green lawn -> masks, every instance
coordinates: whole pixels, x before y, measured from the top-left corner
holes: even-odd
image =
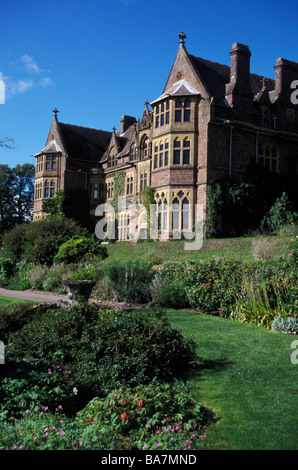
[[[35,303],[35,302],[19,298],[15,298],[3,296],[0,296],[0,307],[3,307],[10,304],[11,303]]]
[[[291,342],[298,338],[267,330],[253,325],[236,322],[229,319],[175,310],[167,310],[168,316],[172,326],[181,330],[186,337],[192,336],[198,344],[198,351],[203,360],[200,370],[194,372],[189,380],[191,392],[200,403],[214,413],[214,420],[206,430],[206,442],[208,450],[297,450],[298,418],[297,410],[298,406],[297,392],[298,364],[291,364]]]
[[[230,259],[244,261],[249,261],[253,260],[252,244],[256,237],[236,237],[234,238],[216,239],[204,240],[203,247],[199,250],[185,250],[185,243],[190,243],[183,240],[179,240],[160,242],[148,241],[130,242],[117,242],[113,244],[106,245],[107,247],[109,256],[106,261],[115,260],[126,260],[130,258],[135,258],[147,260],[151,259],[156,265],[168,261],[180,261],[188,259],[193,261],[224,257]],[[270,245],[272,250],[271,257],[273,258],[282,256],[284,257],[288,256],[288,245],[293,236],[285,234],[264,237]]]

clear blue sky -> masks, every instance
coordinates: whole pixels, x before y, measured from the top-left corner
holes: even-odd
[[[35,163],[33,155],[43,148],[46,142],[55,106],[59,109],[58,119],[62,122],[110,131],[114,125],[119,130],[121,115],[126,114],[141,118],[146,100],[152,101],[161,95],[179,46],[178,34],[182,29],[187,36],[186,47],[191,54],[225,64],[230,65],[229,51],[233,43],[237,41],[248,45],[252,53],[251,62],[251,72],[274,78],[274,62],[280,57],[298,62],[298,0],[225,1],[215,0],[69,0],[2,0],[0,8],[0,77],[5,83],[5,104],[0,104],[0,137],[9,136],[15,139],[16,148],[12,150],[0,150],[0,163],[12,166],[28,162]]]

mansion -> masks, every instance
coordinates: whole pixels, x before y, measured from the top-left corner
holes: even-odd
[[[35,155],[36,163],[34,205],[34,220],[47,215],[41,210],[44,199],[55,197],[55,190],[70,188],[87,190],[90,200],[90,217],[96,225],[96,209],[99,204],[112,202],[116,192],[116,184],[121,178],[123,189],[122,194],[129,202],[141,208],[139,214],[132,214],[125,209],[117,214],[116,239],[130,240],[130,225],[134,216],[136,229],[141,230],[147,223],[142,210],[142,194],[146,185],[154,189],[153,197],[157,206],[159,234],[165,233],[171,237],[178,231],[183,234],[192,232],[195,222],[195,206],[201,204],[206,215],[206,191],[209,183],[227,176],[242,179],[246,173],[248,166],[254,163],[273,172],[288,174],[297,171],[298,141],[298,105],[292,102],[293,82],[298,79],[298,63],[279,58],[274,65],[275,79],[267,78],[250,72],[250,61],[251,53],[248,46],[235,42],[230,51],[230,66],[224,65],[192,55],[186,50],[184,33],[180,33],[178,50],[168,78],[161,95],[150,102],[146,101],[142,118],[123,115],[120,120],[120,130],[98,130],[60,122],[55,111],[45,147]]]

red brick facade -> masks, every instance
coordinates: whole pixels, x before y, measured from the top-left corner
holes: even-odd
[[[183,35],[179,35],[180,43],[176,57],[162,95],[151,103],[151,111],[147,101],[142,119],[123,115],[120,122],[120,132],[104,132],[59,123],[55,112],[45,149],[36,155],[44,166],[36,174],[36,181],[42,188],[42,192],[36,192],[34,207],[34,217],[42,216],[42,201],[45,197],[44,186],[46,181],[57,189],[85,189],[90,195],[92,216],[98,204],[112,200],[116,189],[116,172],[123,172],[123,195],[127,196],[129,201],[140,204],[142,191],[146,185],[155,188],[156,202],[159,206],[160,231],[168,231],[171,235],[177,223],[182,232],[191,231],[194,223],[194,204],[202,204],[206,214],[206,188],[209,183],[224,176],[242,177],[252,163],[267,167],[269,171],[287,174],[297,170],[298,142],[298,105],[291,101],[292,82],[298,79],[298,64],[284,59],[277,59],[275,66],[275,80],[250,73],[251,52],[247,46],[235,42],[230,51],[230,66],[218,64],[189,54],[185,47]],[[167,212],[174,201],[182,214],[174,221],[172,214]],[[56,167],[50,170],[45,167],[48,156],[56,153]]]

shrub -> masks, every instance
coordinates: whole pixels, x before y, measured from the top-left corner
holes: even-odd
[[[53,258],[58,251],[59,247],[71,237],[77,235],[86,235],[86,230],[82,228],[73,221],[68,219],[56,218],[43,219],[32,222],[26,225],[17,226],[9,232],[4,235],[2,241],[4,254],[15,263],[23,260],[30,263],[52,265]]]
[[[139,260],[129,260],[124,262],[114,261],[108,263],[103,266],[103,272],[109,280],[112,288],[116,294],[119,301],[133,302],[137,301],[141,303],[150,301],[150,284],[154,275],[151,262]]]
[[[32,321],[35,316],[38,315],[38,305],[27,304],[23,303],[12,303],[8,305],[0,308],[0,340],[7,344],[10,333],[21,330],[23,326]]]
[[[185,291],[183,285],[176,283],[172,283],[164,287],[164,288],[160,293],[158,299],[159,302],[162,307],[177,308],[182,308],[190,306],[186,298]]]
[[[140,449],[168,449],[179,449],[193,447],[196,442],[200,442],[200,429],[202,425],[202,413],[201,406],[194,401],[184,385],[178,383],[173,385],[166,384],[152,385],[141,385],[135,388],[125,387],[112,391],[105,399],[95,398],[81,411],[77,414],[76,422],[88,429],[92,434],[92,429],[97,428],[101,429],[103,433],[110,435],[117,444],[117,449],[128,449],[134,447]]]
[[[293,223],[297,223],[298,219],[298,213],[294,211],[293,205],[284,191],[281,197],[277,198],[275,202],[268,212],[264,217],[261,222],[260,229],[263,232],[268,232],[278,230],[283,226],[289,224]]]
[[[255,238],[252,242],[252,251],[253,257],[257,260],[267,260],[271,258],[272,258],[272,247],[271,240],[267,238],[259,237]]]
[[[286,318],[280,317],[275,317],[272,323],[272,330],[284,333],[285,334],[293,334],[298,335],[298,319],[290,317]]]
[[[7,450],[137,450],[145,450],[198,449],[202,447],[205,436],[202,432],[202,423],[203,415],[201,407],[193,400],[185,386],[178,383],[172,386],[166,385],[151,385],[134,388],[125,387],[113,390],[106,398],[95,398],[72,419],[65,415],[63,406],[59,404],[52,412],[46,405],[27,408],[22,415],[11,420],[4,418],[5,410],[1,414],[4,425],[0,428],[0,450]]]
[[[186,372],[196,360],[196,344],[191,340],[186,339],[176,330],[171,327],[164,313],[158,310],[143,312],[125,312],[114,310],[102,310],[94,305],[79,305],[67,309],[56,306],[47,306],[46,312],[42,315],[42,308],[39,316],[32,322],[27,324],[16,334],[11,334],[8,352],[12,355],[25,358],[32,357],[37,360],[43,365],[51,368],[57,364],[68,364],[72,373],[69,379],[72,385],[77,387],[81,396],[92,396],[105,393],[116,387],[126,384],[132,386],[142,383],[149,383],[154,380],[167,381]]]
[[[99,242],[91,238],[75,236],[61,245],[57,253],[54,258],[54,262],[77,263],[83,260],[89,260],[93,259],[98,260],[102,260],[108,256],[107,248],[99,243]]]
[[[30,288],[36,290],[43,290],[44,286],[43,287],[44,282],[47,278],[49,273],[49,267],[47,266],[37,265],[33,265],[29,270],[27,274],[27,278],[29,285]]]

